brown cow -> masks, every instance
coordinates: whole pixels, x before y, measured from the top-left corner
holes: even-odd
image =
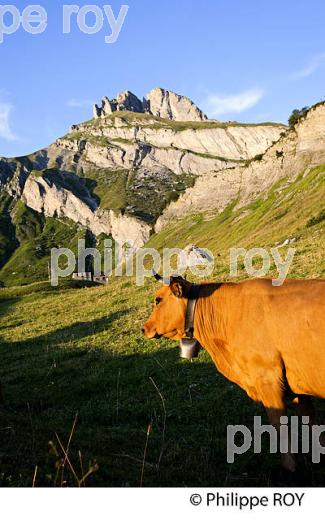
[[[280,417],[286,415],[285,398],[289,396],[296,406],[298,415],[310,416],[310,425],[315,424],[315,416],[310,396],[325,398],[325,280],[316,279],[306,280],[288,280],[281,286],[273,286],[271,280],[263,279],[255,279],[238,283],[204,283],[199,286],[193,322],[194,336],[207,351],[218,369],[225,377],[239,385],[255,401],[261,402],[266,408],[270,421],[278,430],[280,423]],[[156,293],[156,304],[152,313],[142,329],[148,338],[166,337],[171,339],[178,340],[185,337],[185,316],[187,311],[190,291],[193,284],[178,276],[170,278],[168,285],[164,284]],[[282,454],[282,465],[290,471],[295,471],[295,459],[291,453]]]

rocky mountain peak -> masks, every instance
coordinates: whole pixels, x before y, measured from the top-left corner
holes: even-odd
[[[103,98],[101,108],[96,103],[93,108],[93,114],[94,118],[106,117],[117,111],[129,111],[139,113],[147,113],[160,118],[176,121],[204,121],[208,119],[207,117],[189,98],[158,87],[151,90],[146,97],[141,101],[138,97],[128,90],[118,94],[115,99],[110,99],[106,96]]]
[[[149,110],[152,115],[171,120],[180,121],[206,121],[208,118],[189,98],[158,87],[151,90],[147,96],[148,106],[149,104]]]

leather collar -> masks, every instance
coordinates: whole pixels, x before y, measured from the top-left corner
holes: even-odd
[[[187,307],[185,317],[185,330],[186,338],[192,339],[194,336],[194,321],[195,309],[198,297],[199,297],[200,285],[196,284],[192,284],[189,290]]]

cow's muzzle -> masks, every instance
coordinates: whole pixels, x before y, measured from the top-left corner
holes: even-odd
[[[158,339],[162,337],[162,336],[155,331],[150,330],[150,328],[145,325],[145,326],[142,327],[141,332],[149,339]]]

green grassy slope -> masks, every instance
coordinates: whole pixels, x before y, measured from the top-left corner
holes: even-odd
[[[70,458],[77,475],[81,475],[80,452],[85,474],[89,466],[96,471],[87,478],[87,485],[120,486],[136,486],[140,483],[148,426],[152,425],[144,467],[143,485],[148,486],[259,486],[283,483],[325,485],[323,465],[311,465],[309,456],[298,457],[303,478],[289,482],[282,480],[277,471],[279,460],[278,455],[267,455],[266,444],[261,455],[255,455],[251,449],[229,466],[226,461],[226,429],[228,424],[244,424],[252,428],[254,415],[261,414],[263,423],[268,423],[263,410],[246,396],[244,392],[218,374],[207,354],[203,351],[193,363],[179,359],[176,343],[167,340],[149,341],[140,334],[140,327],[150,311],[156,285],[151,279],[142,287],[136,287],[134,279],[114,278],[108,287],[79,288],[66,281],[57,289],[52,289],[46,282],[18,288],[0,289],[0,374],[6,406],[0,410],[0,484],[6,486],[31,485],[37,465],[36,485],[76,485],[72,472],[66,468],[62,476],[60,466],[63,456],[58,439],[66,446],[75,416],[78,417],[70,448]],[[296,277],[324,276],[324,167],[320,166],[290,185],[282,183],[248,207],[235,211],[232,204],[218,217],[196,215],[177,223],[151,239],[151,247],[178,246],[194,243],[218,253],[214,279],[229,279],[228,250],[230,246],[270,247],[289,238],[297,239],[290,245],[298,249],[289,275]],[[325,419],[325,404],[319,400],[317,407],[322,425]],[[246,276],[241,267],[238,278]]]
[[[0,253],[7,259],[0,271],[0,280],[4,282],[6,286],[12,286],[31,283],[48,278],[48,269],[52,247],[69,247],[76,255],[78,239],[87,238],[87,231],[67,219],[61,220],[46,217],[26,207],[22,201],[15,202],[11,201],[10,214],[4,213],[4,218],[8,219],[3,230],[3,237],[0,243]]]
[[[10,210],[12,202],[10,197],[3,194],[0,198],[0,269],[4,266],[17,246],[18,244],[15,234],[15,230],[11,220],[10,214]]]
[[[155,222],[168,204],[173,200],[177,200],[180,194],[194,184],[194,177],[190,174],[177,175],[171,171],[166,172],[165,176],[159,176],[155,173],[149,173],[145,176],[140,176],[137,170],[125,170],[91,169],[87,170],[85,181],[91,193],[97,200],[101,209],[111,209],[118,214],[120,213],[138,217],[147,222],[151,223]]]
[[[236,202],[231,203],[220,215],[192,215],[171,225],[158,234],[153,236],[147,246],[154,247],[161,251],[163,247],[183,247],[190,244],[209,248],[217,256],[214,276],[226,280],[229,272],[229,248],[234,247],[243,247],[248,249],[255,247],[265,247],[269,249],[283,243],[288,239],[293,240],[291,244],[279,250],[284,256],[288,247],[294,247],[296,251],[292,266],[292,274],[299,277],[316,276],[325,276],[325,260],[324,256],[325,236],[324,202],[325,198],[325,165],[321,165],[311,170],[306,176],[301,175],[292,183],[288,184],[286,179],[276,185],[267,193],[260,196],[252,203],[239,209],[234,209]],[[239,277],[245,277],[242,263],[239,267]],[[273,263],[271,274],[275,274]]]

